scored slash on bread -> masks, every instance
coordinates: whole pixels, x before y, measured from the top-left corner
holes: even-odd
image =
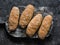
[[[14,6],[11,11],[10,14],[8,22],[8,27],[10,31],[13,31],[17,28],[19,16],[19,8]]]
[[[41,24],[42,20],[43,19],[42,14],[37,14],[30,22],[28,26],[27,25],[26,34],[30,37],[32,37],[35,33]]]
[[[23,28],[24,28],[28,25],[30,21],[33,16],[34,9],[35,9],[33,5],[29,4],[30,5],[27,5],[24,11],[23,11],[19,20],[19,25]]]
[[[44,39],[48,33],[51,25],[52,23],[52,16],[50,15],[46,15],[48,16],[45,16],[42,22],[42,24],[38,32],[38,35],[40,39]]]

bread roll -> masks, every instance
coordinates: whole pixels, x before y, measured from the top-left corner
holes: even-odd
[[[37,14],[30,22],[27,28],[26,33],[29,37],[32,37],[35,33],[41,24],[42,20],[43,19],[42,14]]]
[[[52,23],[52,16],[50,15],[46,15],[48,16],[44,16],[46,17],[44,18],[41,26],[38,32],[38,35],[40,39],[44,39],[47,35],[49,31],[50,27]]]
[[[10,13],[9,19],[8,22],[8,27],[10,31],[14,31],[16,28],[18,24],[19,14],[19,8],[17,7],[13,7]]]
[[[33,15],[34,10],[34,6],[30,4],[28,5],[27,5],[25,9],[22,13],[19,21],[19,25],[23,28],[25,28],[27,26],[31,19]]]

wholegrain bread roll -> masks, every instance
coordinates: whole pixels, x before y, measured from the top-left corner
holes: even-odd
[[[8,22],[8,27],[10,31],[14,31],[16,28],[18,24],[19,14],[19,8],[14,6],[11,11],[10,14]]]
[[[32,37],[35,33],[41,24],[42,20],[43,19],[42,14],[37,14],[30,22],[27,28],[26,33],[29,37]]]
[[[27,5],[25,9],[22,13],[19,21],[19,25],[23,28],[25,28],[27,26],[31,19],[33,15],[34,10],[34,6],[30,4],[28,5]]]
[[[46,15],[48,16],[44,16],[46,17],[44,18],[41,26],[38,32],[38,35],[40,39],[44,39],[48,33],[51,25],[52,23],[52,16],[50,15]]]

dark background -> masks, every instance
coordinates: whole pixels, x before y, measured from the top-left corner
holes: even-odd
[[[1,20],[0,18],[0,23],[4,22],[5,18],[6,20],[6,15],[9,15],[10,11],[13,6],[23,6],[24,5],[25,6],[29,4],[33,4],[36,8],[42,6],[46,6],[51,8],[49,9],[53,12],[54,16],[53,15],[54,19],[54,25],[53,30],[50,37],[47,39],[43,41],[42,41],[38,39],[39,40],[27,39],[17,39],[9,37],[7,33],[6,33],[4,28],[2,27],[5,25],[0,24],[0,28],[1,26],[0,31],[0,45],[60,45],[60,0],[0,0],[0,16]]]

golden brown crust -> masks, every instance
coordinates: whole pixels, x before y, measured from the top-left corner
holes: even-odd
[[[42,14],[37,14],[30,22],[27,28],[26,33],[29,37],[32,37],[35,33],[39,27],[42,21]]]
[[[8,22],[8,27],[10,31],[11,31],[15,30],[18,24],[19,14],[19,8],[17,7],[13,7],[10,13],[10,16]]]
[[[21,15],[20,19],[19,24],[22,28],[25,28],[27,26],[31,19],[33,15],[34,10],[34,6],[29,4],[25,9]]]
[[[48,16],[44,16],[46,17],[44,18],[41,26],[38,32],[38,35],[40,39],[44,39],[46,36],[48,32],[52,22],[52,16],[50,15],[46,15]]]

